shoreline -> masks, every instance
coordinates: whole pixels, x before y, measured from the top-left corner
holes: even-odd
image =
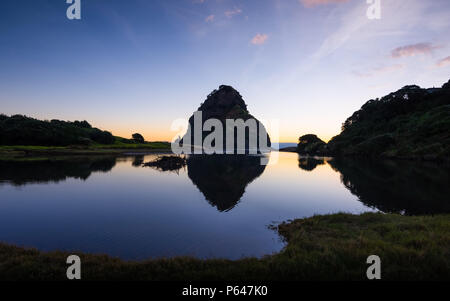
[[[66,257],[72,253],[80,256],[82,264],[82,280],[174,280],[183,281],[206,280],[324,280],[366,280],[367,256],[374,254],[380,256],[383,266],[383,280],[450,280],[450,232],[450,215],[420,216],[404,216],[395,214],[373,213],[365,213],[358,215],[339,213],[311,217],[285,222],[273,227],[287,244],[281,252],[259,258],[244,258],[236,260],[220,259],[201,259],[190,257],[161,258],[138,261],[128,261],[106,255],[88,254],[80,252],[54,251],[46,252],[0,243],[0,280],[66,280]]]
[[[314,157],[322,158],[326,157],[329,158],[348,159],[346,158],[353,159],[371,159],[392,160],[413,161],[413,160],[417,161],[432,162],[442,162],[449,163],[450,159],[445,157],[440,157],[432,155],[418,156],[371,156],[359,154],[346,155],[312,154],[303,154],[298,152],[295,147],[289,147],[278,150],[279,152],[294,153],[298,154],[300,156],[305,157],[316,158]]]
[[[41,157],[84,156],[129,156],[136,155],[159,154],[173,154],[171,148],[157,148],[149,146],[117,147],[107,147],[107,146],[83,148],[74,147],[40,146],[0,146],[0,160],[12,161],[17,160],[35,159]],[[436,162],[442,162],[446,164],[450,163],[450,159],[430,155],[428,156],[382,156],[348,155],[344,155],[336,156],[320,154],[302,154],[296,151],[294,146],[282,149],[272,151],[284,153],[295,153],[302,157],[309,158],[353,159],[375,159],[388,160],[411,161]]]
[[[70,147],[57,147],[35,146],[0,146],[0,160],[12,160],[32,158],[47,156],[84,156],[93,155],[97,156],[102,155],[142,155],[156,153],[172,153],[170,147],[168,148],[152,147],[150,144],[149,146],[117,147],[111,147],[105,146],[84,148]]]

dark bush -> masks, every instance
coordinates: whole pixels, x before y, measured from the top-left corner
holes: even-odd
[[[86,121],[75,121],[72,123],[76,126],[84,128],[92,128],[92,126]]]
[[[139,143],[143,143],[145,142],[144,138],[141,134],[137,133],[133,133],[135,134],[132,134],[132,139],[135,141]]]
[[[315,135],[313,134],[306,134],[308,135],[304,135],[299,138],[299,142],[297,146],[297,149],[298,153],[302,154],[315,155],[325,155],[327,151],[327,144]]]
[[[32,145],[55,146],[80,145],[87,145],[93,142],[104,144],[111,144],[115,142],[115,138],[111,133],[94,128],[86,121],[82,121],[68,122],[59,120],[43,121],[21,115],[14,115],[9,117],[5,115],[0,115],[0,145]]]

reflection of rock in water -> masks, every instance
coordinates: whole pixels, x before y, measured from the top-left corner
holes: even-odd
[[[211,205],[216,207],[220,211],[227,211],[233,208],[239,201],[243,195],[247,185],[262,174],[265,169],[265,165],[261,165],[261,158],[257,156],[235,155],[190,155],[187,160],[188,172],[188,176],[192,181],[204,195],[206,199]]]
[[[450,167],[430,162],[400,161],[384,160],[350,159],[336,159],[328,162],[332,167],[341,173],[341,180],[344,185],[365,204],[385,212],[403,213],[409,215],[444,213],[450,212],[450,203],[449,199],[450,191]]]
[[[92,172],[109,172],[115,165],[117,160],[113,157],[76,157],[68,159],[49,159],[34,161],[0,161],[0,182],[6,182],[18,186],[30,183],[53,182],[57,182],[65,180],[68,178],[73,178],[85,180],[90,176]]]
[[[299,156],[298,159],[298,164],[300,168],[306,171],[311,171],[315,169],[318,165],[322,165],[325,164],[325,161],[322,157],[321,159],[312,157],[303,157]]]

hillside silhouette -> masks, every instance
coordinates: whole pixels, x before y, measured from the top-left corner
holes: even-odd
[[[397,158],[422,158],[427,159],[448,158],[450,154],[450,80],[440,88],[423,89],[416,85],[406,86],[397,91],[378,99],[369,100],[359,110],[355,112],[343,123],[341,133],[330,140],[327,144],[314,135],[310,134],[300,137],[297,150],[300,154],[341,156],[351,155],[374,156]]]
[[[9,117],[2,114],[0,116],[0,145],[28,145],[51,146],[86,145],[93,143],[106,144],[113,144],[115,140],[114,136],[109,131],[103,131],[97,128],[93,128],[87,121],[77,121],[71,122],[58,120],[44,121],[21,115],[14,115]]]

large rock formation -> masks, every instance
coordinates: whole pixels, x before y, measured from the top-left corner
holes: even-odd
[[[224,152],[227,144],[226,137],[227,129],[234,132],[233,138],[234,152],[238,148],[237,133],[236,128],[227,127],[226,119],[235,121],[240,119],[246,122],[253,119],[258,127],[254,129],[245,128],[245,152],[248,153],[251,145],[249,143],[253,137],[256,137],[257,149],[257,153],[266,152],[271,146],[270,138],[266,131],[265,127],[253,116],[248,112],[246,104],[241,95],[232,86],[221,85],[218,90],[214,90],[200,106],[196,113],[201,112],[201,127],[202,129],[206,121],[213,118],[219,120],[222,125],[223,150]],[[180,144],[189,144],[198,149],[202,147],[207,136],[217,130],[213,128],[209,131],[203,129],[200,141],[194,141],[194,131],[195,113],[189,118],[189,127],[188,131],[180,142]],[[260,139],[261,136],[257,133],[264,133],[267,141]],[[215,146],[217,141],[211,143]],[[189,135],[191,139],[186,139]]]

